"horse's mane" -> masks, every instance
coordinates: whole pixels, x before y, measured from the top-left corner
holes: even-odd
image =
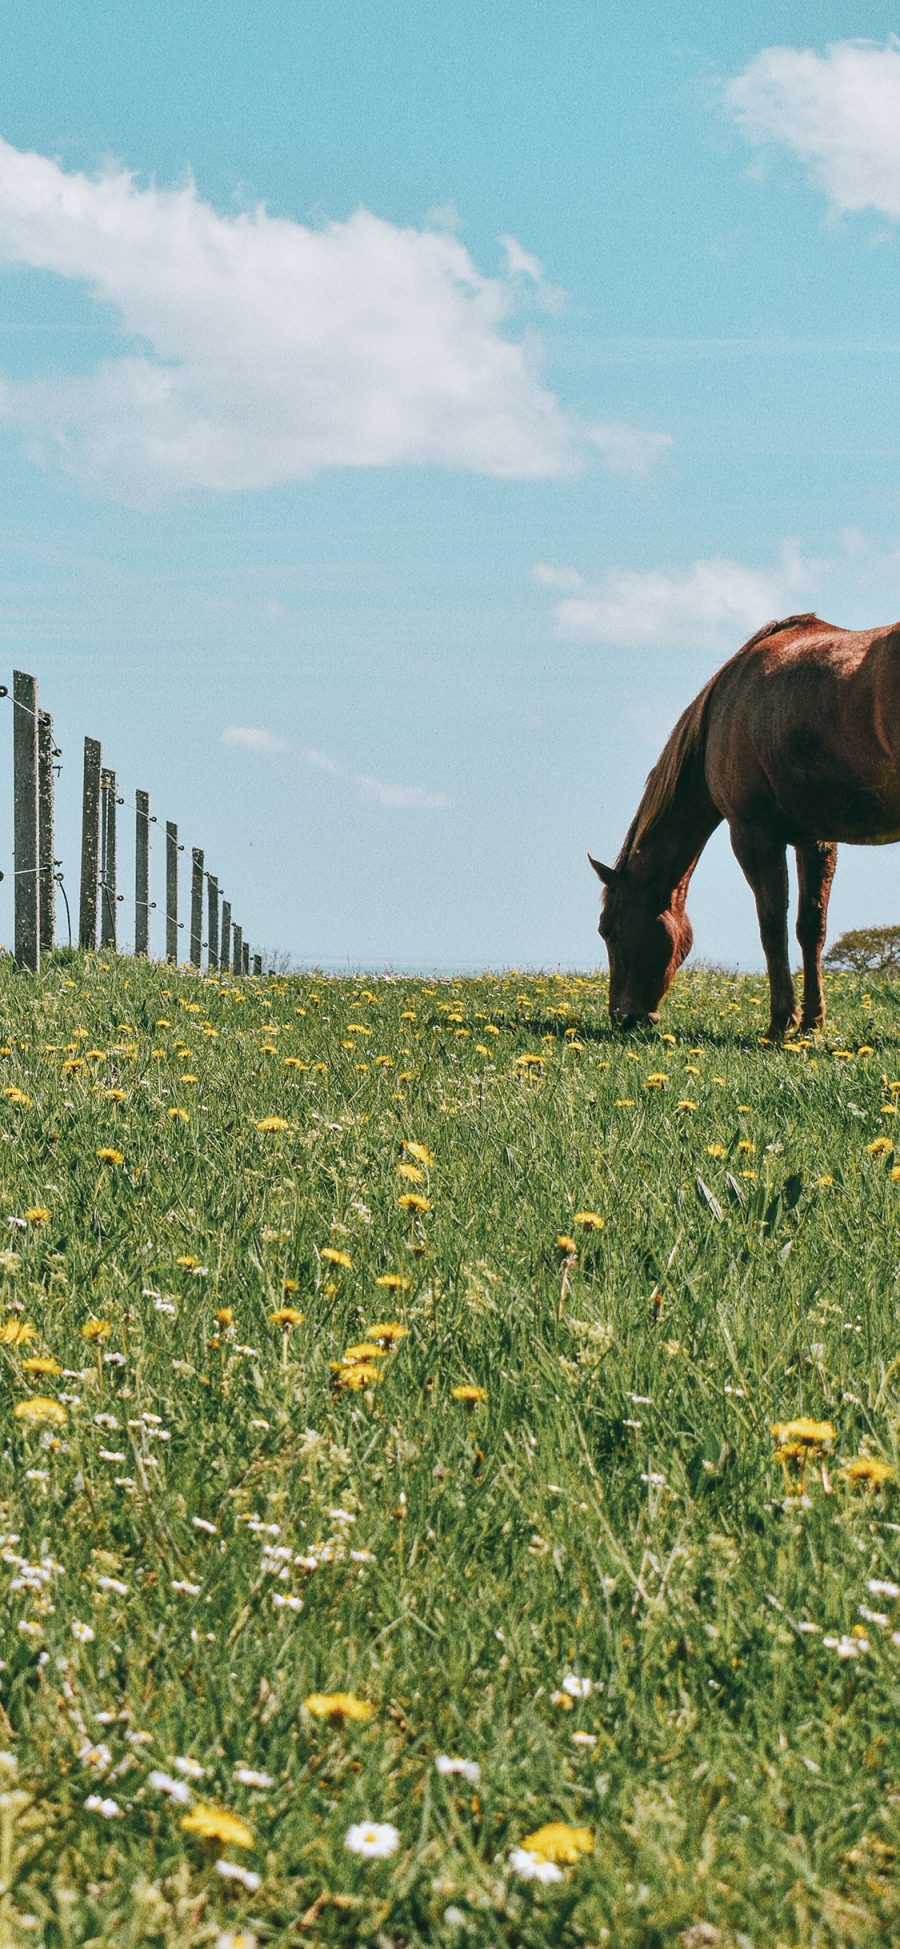
[[[644,840],[671,806],[677,786],[685,771],[700,755],[704,749],[707,711],[712,692],[727,670],[761,641],[781,631],[800,625],[818,622],[818,618],[811,612],[769,622],[754,633],[728,661],[716,672],[679,718],[647,780],[644,792],[616,863],[616,871],[624,866],[632,853]]]

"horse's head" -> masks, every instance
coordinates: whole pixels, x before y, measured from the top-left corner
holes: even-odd
[[[684,905],[684,888],[678,888],[661,904],[658,890],[635,879],[625,868],[611,869],[589,856],[590,862],[605,888],[599,931],[606,945],[609,961],[609,1009],[615,1023],[625,1029],[659,1020],[659,1004],[691,946],[694,935]]]

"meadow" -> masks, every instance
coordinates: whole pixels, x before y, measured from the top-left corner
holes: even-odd
[[[763,980],[685,971],[649,1038],[611,1034],[602,979],[514,974],[456,981],[221,978],[101,956],[58,958],[37,978],[1,970],[0,1573],[4,1613],[0,1750],[0,1945],[247,1949],[254,1944],[471,1945],[835,1949],[900,1940],[894,1757],[900,1636],[897,1306],[900,1293],[900,982],[831,978],[826,1032],[783,1052],[762,1045]]]

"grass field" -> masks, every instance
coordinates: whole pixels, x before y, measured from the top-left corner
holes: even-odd
[[[103,958],[61,961],[37,979],[2,974],[1,1549],[4,1613],[0,1779],[0,1945],[352,1944],[543,1945],[868,1945],[900,1940],[893,1757],[900,1658],[897,1311],[900,1294],[900,984],[831,980],[828,1031],[784,1053],[758,1045],[766,1001],[761,980],[682,974],[651,1040],[611,1036],[602,981],[516,975],[461,981],[224,980]]]

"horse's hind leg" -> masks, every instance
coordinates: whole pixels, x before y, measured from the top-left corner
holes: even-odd
[[[821,971],[821,958],[826,932],[828,903],[837,861],[837,846],[826,842],[813,842],[795,848],[798,872],[799,894],[796,932],[803,954],[804,986],[801,1030],[819,1029],[824,1019],[825,1005]]]
[[[734,822],[730,829],[733,851],[755,896],[761,939],[769,975],[771,1020],[766,1033],[771,1041],[781,1041],[796,1024],[795,1000],[788,955],[787,911],[788,907],[788,879],[785,844],[762,825]]]

